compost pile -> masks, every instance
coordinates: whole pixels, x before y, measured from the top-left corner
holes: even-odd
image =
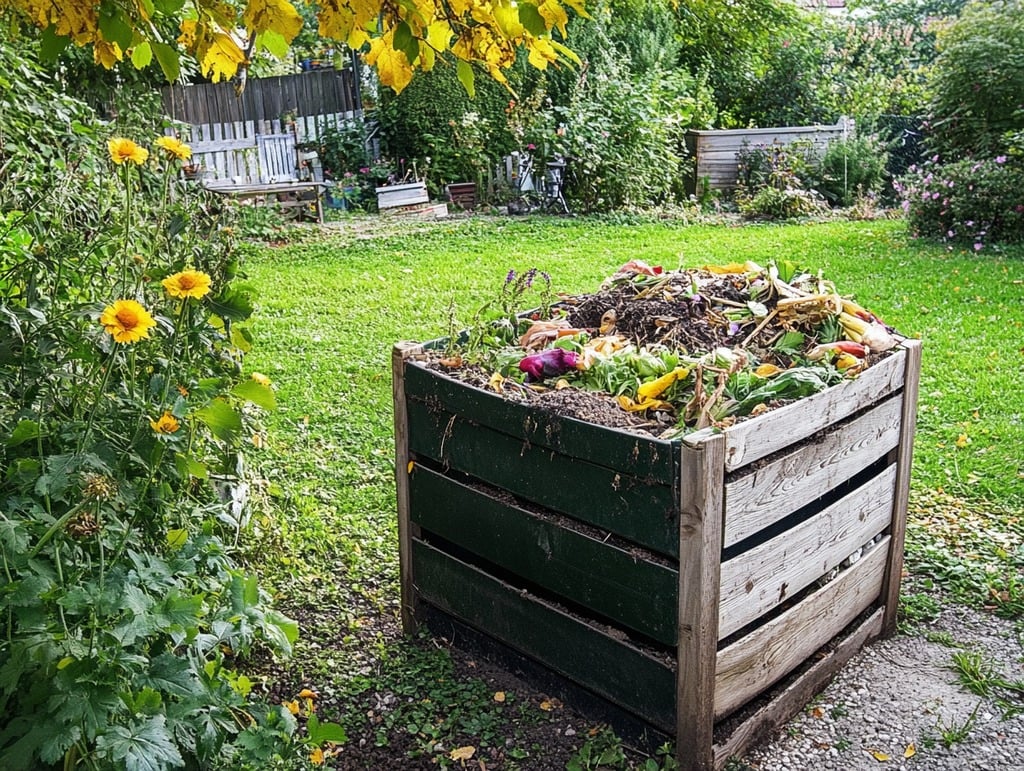
[[[623,266],[592,295],[558,295],[558,303],[526,315],[480,316],[459,347],[450,346],[432,356],[430,365],[473,385],[552,412],[609,427],[627,429],[664,438],[711,426],[724,427],[817,392],[856,375],[892,351],[903,337],[869,311],[843,295],[819,273],[797,270],[791,265],[743,263],[667,272],[634,259]],[[521,297],[538,275],[535,269],[518,276],[511,270],[503,288],[504,300]]]

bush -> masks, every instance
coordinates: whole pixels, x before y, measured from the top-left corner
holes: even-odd
[[[832,141],[809,177],[809,182],[832,206],[850,207],[858,195],[873,196],[881,191],[885,181],[888,153],[884,144],[872,136],[854,136]]]
[[[933,66],[928,84],[931,95],[928,103],[929,127],[929,146],[942,157],[954,160],[965,158],[989,159],[1006,151],[1005,133],[1024,129],[1024,39],[1024,4],[1018,0],[999,2],[974,2],[967,5],[958,20],[940,33],[938,39],[939,55]]]
[[[734,194],[737,206],[745,216],[784,219],[825,213],[828,209],[827,203],[807,182],[812,177],[817,160],[812,143],[805,140],[797,140],[787,144],[753,145],[745,142],[738,154],[738,186]]]
[[[964,160],[942,165],[937,155],[903,178],[899,184],[904,199],[903,204],[911,231],[918,236],[954,243],[968,244],[977,252],[995,242],[1024,242],[1024,206],[1020,192],[1024,187],[1024,156],[1001,156],[987,160]]]
[[[164,138],[146,146],[105,134],[88,109],[63,94],[25,51],[0,46],[0,72],[19,72],[14,91],[0,93],[5,142],[0,148],[0,468],[0,553],[4,582],[0,598],[0,753],[6,769],[72,768],[295,767],[307,750],[294,734],[297,723],[287,708],[256,703],[238,661],[256,645],[285,654],[298,633],[295,623],[275,612],[253,577],[241,569],[231,554],[245,524],[243,447],[260,433],[258,408],[272,408],[275,396],[264,377],[244,370],[253,300],[238,276],[231,235],[200,191],[181,187],[175,181],[188,148]]]

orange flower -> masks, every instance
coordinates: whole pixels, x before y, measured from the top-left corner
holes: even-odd
[[[161,136],[155,140],[154,144],[165,151],[168,157],[175,158],[179,160],[187,160],[191,158],[192,152],[190,146],[173,137],[167,136]]]
[[[155,421],[150,421],[150,425],[155,432],[163,434],[172,434],[179,430],[180,426],[179,422],[169,411],[165,411],[161,417]]]
[[[130,162],[139,165],[144,164],[148,158],[149,153],[146,149],[141,147],[130,139],[117,137],[108,140],[108,149],[112,159],[115,164],[120,165],[126,162]]]
[[[298,715],[300,711],[300,707],[298,701],[289,701],[283,702],[283,706],[284,706],[294,715]]]
[[[204,272],[192,270],[185,270],[165,278],[161,283],[171,297],[183,299],[188,298],[200,299],[210,292],[210,276]]]
[[[310,761],[313,765],[321,765],[324,763],[325,757],[323,752],[321,748],[315,747],[311,753],[309,757]]]
[[[136,342],[141,339],[148,337],[150,328],[154,327],[156,323],[151,316],[141,304],[133,300],[119,300],[106,307],[99,320],[105,331],[113,337],[115,342],[124,344]]]

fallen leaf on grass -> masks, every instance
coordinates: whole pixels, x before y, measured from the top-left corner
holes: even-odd
[[[474,746],[464,746],[452,750],[449,754],[450,759],[458,761],[459,760],[468,760],[472,758],[475,753],[476,749]]]
[[[907,746],[903,754],[904,759],[908,759],[916,755],[916,748],[914,743],[907,744]]]

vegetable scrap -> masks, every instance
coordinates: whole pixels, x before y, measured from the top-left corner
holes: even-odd
[[[819,272],[800,270],[790,262],[737,263],[671,271],[633,259],[622,266],[594,294],[558,296],[559,301],[527,315],[489,319],[478,314],[478,327],[462,338],[462,348],[451,343],[439,363],[454,374],[510,398],[561,405],[564,413],[591,420],[586,410],[564,409],[572,398],[603,397],[631,422],[621,424],[666,438],[710,426],[722,427],[818,392],[858,374],[888,354],[905,338],[868,310],[843,295]]]

